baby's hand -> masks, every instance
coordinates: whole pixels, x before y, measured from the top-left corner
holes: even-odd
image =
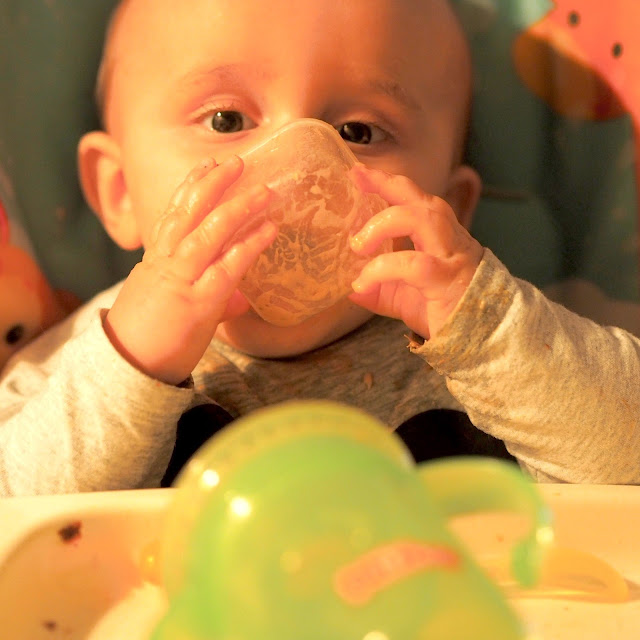
[[[350,296],[351,300],[377,314],[402,319],[409,328],[425,338],[434,337],[444,324],[466,290],[482,258],[483,248],[458,221],[451,207],[442,199],[426,194],[409,179],[356,165],[352,171],[353,180],[365,192],[377,193],[392,205],[370,219],[352,239],[351,248],[360,255],[371,255],[384,239],[409,237],[415,249],[382,254],[374,258],[366,265],[353,283],[354,293]]]
[[[270,191],[264,186],[260,185],[217,206],[225,191],[240,175],[243,168],[242,161],[234,156],[218,166],[211,160],[203,162],[190,173],[174,195],[168,208],[157,222],[142,261],[136,265],[126,280],[104,323],[107,334],[116,348],[129,362],[150,376],[171,384],[178,384],[186,379],[202,356],[222,319],[247,311],[248,303],[236,288],[240,280],[259,255],[275,239],[276,227],[259,214],[269,201]],[[235,233],[254,221],[254,225],[241,238],[231,242]]]

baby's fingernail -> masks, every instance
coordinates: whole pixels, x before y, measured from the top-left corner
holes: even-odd
[[[269,194],[271,193],[271,189],[263,183],[258,183],[260,184],[255,185],[251,188],[251,192],[257,195]]]
[[[349,240],[350,245],[351,249],[355,252],[359,252],[362,251],[362,247],[363,243],[362,239],[359,236],[355,235],[357,236],[352,236]]]
[[[238,155],[233,154],[224,160],[223,164],[229,166],[233,166],[238,165],[242,163],[242,161]]]
[[[200,179],[212,168],[216,165],[214,158],[207,158],[198,163],[190,172],[187,176],[186,183],[192,184]]]
[[[349,171],[350,177],[353,180],[357,181],[358,177],[366,173],[366,166],[362,163],[358,162],[352,166]]]
[[[270,220],[266,220],[262,225],[262,230],[263,234],[268,236],[277,234],[278,229],[277,225]]]
[[[254,203],[259,203],[266,202],[270,197],[272,192],[266,185],[262,184],[258,184],[251,188],[249,194]]]
[[[356,293],[360,293],[362,292],[364,288],[363,284],[359,278],[356,278],[351,284],[352,288]]]

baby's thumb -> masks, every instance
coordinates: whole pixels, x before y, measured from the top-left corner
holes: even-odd
[[[219,322],[223,322],[244,314],[249,310],[250,306],[246,298],[237,288],[233,293],[228,301],[225,309]]]

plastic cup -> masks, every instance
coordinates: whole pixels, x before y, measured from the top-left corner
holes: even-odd
[[[241,155],[245,164],[243,174],[225,195],[225,200],[257,183],[264,183],[275,193],[264,215],[278,226],[279,231],[273,244],[264,251],[243,279],[239,288],[256,312],[267,322],[280,326],[293,326],[330,307],[351,292],[351,283],[357,276],[367,260],[356,255],[349,247],[349,237],[358,232],[369,218],[389,205],[377,195],[362,193],[347,175],[357,159],[335,129],[321,120],[303,119],[290,123],[278,130],[270,137]],[[381,247],[380,252],[391,250],[390,242]]]

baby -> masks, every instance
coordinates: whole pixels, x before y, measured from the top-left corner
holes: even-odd
[[[202,404],[223,423],[258,407],[294,398],[325,398],[359,406],[396,429],[435,409],[463,410],[477,428],[503,441],[522,466],[539,480],[630,483],[640,481],[639,342],[621,330],[601,328],[546,300],[534,287],[512,277],[498,260],[467,233],[480,189],[480,178],[462,160],[470,97],[471,67],[464,36],[447,0],[353,0],[328,6],[324,0],[291,3],[285,0],[128,0],[119,4],[109,31],[97,87],[105,130],[87,133],[79,144],[79,169],[85,195],[113,239],[123,248],[145,247],[144,257],[123,283],[102,294],[22,352],[9,366],[0,388],[0,491],[6,494],[38,493],[159,486],[172,456],[180,417]],[[390,206],[370,219],[350,241],[353,252],[371,258],[353,283],[353,293],[293,328],[270,325],[257,315],[237,289],[240,280],[278,232],[272,222],[263,222],[234,240],[236,231],[264,210],[273,194],[262,184],[219,204],[244,169],[238,155],[286,123],[306,116],[331,123],[362,162],[351,173],[360,190],[380,195]],[[395,251],[376,255],[376,248],[389,239]],[[407,328],[414,333],[407,350]]]

